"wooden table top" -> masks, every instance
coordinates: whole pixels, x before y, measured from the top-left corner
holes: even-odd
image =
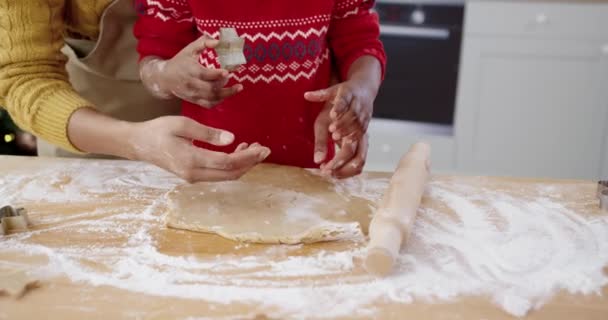
[[[77,160],[0,156],[0,205],[9,204],[26,207],[33,223],[31,230],[0,236],[0,268],[22,269],[41,281],[41,286],[19,299],[0,295],[0,319],[168,319],[223,318],[252,319],[257,317],[294,318],[469,319],[510,319],[514,318],[497,306],[487,294],[464,294],[455,297],[432,299],[414,297],[400,302],[382,297],[365,296],[365,290],[377,290],[374,286],[389,285],[366,275],[356,260],[350,264],[338,257],[365,247],[365,239],[295,246],[239,244],[213,235],[169,229],[163,225],[164,194],[180,181],[169,174],[145,164],[125,161]],[[529,201],[541,193],[584,217],[607,217],[597,207],[594,182],[452,176],[433,176],[432,185],[441,188],[457,185],[480,196],[475,201],[484,202],[483,194],[500,194]],[[608,287],[602,287],[597,294],[572,294],[562,290],[547,300],[540,309],[531,311],[525,319],[608,319]],[[349,184],[364,182],[386,184],[388,173],[370,173]],[[446,211],[447,206],[442,201],[426,195],[422,207]],[[362,290],[361,295],[323,290],[330,285],[344,284],[344,290]],[[289,269],[303,271],[303,265],[289,265],[290,260],[310,267],[310,273],[289,275]],[[347,298],[369,299],[364,303],[349,307]],[[265,295],[268,291],[274,294],[267,302],[256,299],[255,294]],[[314,260],[339,263],[338,267],[321,265]],[[372,198],[382,195],[372,190],[361,190]]]

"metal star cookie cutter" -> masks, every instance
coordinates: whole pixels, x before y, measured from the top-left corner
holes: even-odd
[[[229,71],[233,71],[241,65],[247,62],[243,52],[245,39],[239,37],[235,28],[220,28],[219,43],[215,49],[218,56],[221,67]]]
[[[22,230],[27,229],[30,224],[30,222],[25,209],[23,208],[15,208],[11,206],[5,206],[0,209],[0,235],[3,235],[7,233],[12,230]]]
[[[600,208],[604,211],[608,212],[608,180],[603,180],[598,182],[597,195],[600,201]]]

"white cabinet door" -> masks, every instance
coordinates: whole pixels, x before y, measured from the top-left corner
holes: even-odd
[[[603,83],[605,92],[604,97],[603,104],[606,110],[608,110],[608,72],[605,71],[608,70],[608,40],[602,47],[602,51],[603,55],[601,62],[600,70],[604,70],[603,78],[600,83]],[[608,117],[607,115],[604,125],[604,151],[602,160],[603,168],[600,178],[604,180],[608,180]]]
[[[418,123],[403,121],[380,119],[373,118],[371,122],[368,131],[370,139],[369,147],[366,165],[364,169],[367,171],[384,171],[393,172],[395,169],[400,159],[414,143],[421,141],[427,142],[431,147],[431,168],[434,173],[454,173],[454,140],[451,127],[439,125],[422,124]]]
[[[492,36],[467,36],[464,40],[457,107],[455,134],[457,138],[457,165],[459,169],[472,173],[499,175],[595,179],[608,171],[604,162],[608,161],[608,145],[606,135],[608,131],[608,65],[606,61],[606,49],[600,41],[550,40]]]

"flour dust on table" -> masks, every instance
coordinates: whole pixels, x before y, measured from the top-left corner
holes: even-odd
[[[341,316],[375,316],[377,302],[409,303],[418,300],[443,302],[466,296],[486,296],[508,313],[519,316],[540,307],[561,289],[570,293],[599,294],[608,281],[602,269],[608,264],[608,216],[591,210],[594,194],[581,195],[586,205],[582,206],[564,200],[564,196],[579,190],[576,184],[528,184],[518,189],[509,184],[493,185],[482,178],[434,178],[429,185],[409,244],[399,256],[397,270],[392,276],[380,279],[368,275],[361,266],[366,239],[361,235],[347,241],[312,246],[306,255],[297,254],[305,246],[267,245],[253,254],[238,254],[245,245],[236,243],[233,251],[220,254],[176,256],[163,252],[158,235],[170,230],[160,228],[167,209],[166,193],[181,182],[163,171],[140,163],[107,161],[93,162],[73,161],[68,165],[3,174],[0,178],[0,201],[29,207],[34,231],[1,237],[0,267],[21,267],[44,282],[66,276],[73,281],[98,286],[109,286],[148,295],[204,300],[209,303],[226,304],[232,303],[253,304],[271,318],[327,318]],[[335,182],[337,192],[349,192],[372,202],[377,201],[388,184],[388,179],[368,174],[354,179]],[[107,206],[87,211],[80,204],[94,202],[103,199]],[[67,237],[65,246],[46,244],[45,240],[60,235]],[[94,245],[82,239],[83,234],[108,240]],[[23,261],[5,262],[18,251]],[[126,206],[135,198],[145,204]],[[35,268],[26,262],[33,260],[40,261]]]

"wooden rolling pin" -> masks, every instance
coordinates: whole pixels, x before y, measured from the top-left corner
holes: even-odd
[[[381,276],[385,276],[392,272],[394,264],[403,243],[407,242],[409,236],[414,225],[416,214],[421,202],[422,196],[430,175],[430,148],[428,144],[419,142],[413,145],[410,149],[401,159],[396,170],[391,179],[389,187],[382,200],[370,224],[369,231],[370,240],[364,265],[368,272]]]

